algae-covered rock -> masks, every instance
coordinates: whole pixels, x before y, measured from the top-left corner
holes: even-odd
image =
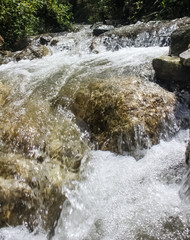
[[[155,72],[155,74],[158,80],[165,85],[170,88],[184,89],[189,90],[190,88],[190,69],[189,67],[185,67],[181,62],[180,58],[179,57],[161,56],[161,57],[153,59],[153,65]]]
[[[63,111],[56,109],[51,109],[50,104],[46,101],[41,101],[37,98],[28,100],[22,107],[17,108],[11,101],[6,102],[1,110],[0,119],[0,217],[0,228],[9,225],[14,226],[22,224],[27,225],[31,230],[40,224],[47,230],[52,230],[55,222],[58,219],[65,196],[62,189],[67,183],[77,179],[81,162],[82,159],[87,155],[88,145],[86,140],[72,118],[67,116]]]
[[[1,227],[9,225],[14,226],[24,224],[32,230],[39,224],[47,230],[52,229],[55,221],[59,216],[62,204],[65,199],[64,193],[62,193],[62,186],[66,183],[69,178],[73,179],[73,176],[66,173],[63,167],[57,160],[50,160],[42,164],[33,159],[28,159],[19,154],[6,154],[1,152],[0,157],[0,225]]]
[[[90,82],[86,81],[82,83],[78,89],[73,90],[65,85],[60,92],[57,101],[59,104],[68,106],[68,101],[65,100],[72,95],[74,100],[70,102],[70,108],[78,118],[83,120],[88,126],[91,133],[92,141],[96,143],[100,149],[113,151],[118,153],[129,152],[136,154],[137,150],[149,147],[152,144],[158,144],[160,137],[169,134],[170,130],[166,128],[166,124],[172,124],[172,113],[173,113],[176,100],[174,94],[167,92],[154,83],[148,82],[144,82],[140,79],[132,78],[127,79],[103,80],[95,80]]]
[[[3,105],[10,92],[11,89],[10,86],[8,86],[0,82],[0,106]]]

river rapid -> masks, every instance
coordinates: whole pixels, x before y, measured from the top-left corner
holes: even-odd
[[[63,204],[61,214],[54,231],[51,236],[39,226],[31,234],[25,226],[12,227],[10,226],[0,229],[0,240],[45,240],[49,239],[57,240],[167,240],[190,239],[190,208],[184,191],[187,171],[184,154],[189,137],[189,130],[174,129],[177,133],[166,141],[161,140],[159,144],[151,147],[138,161],[128,154],[120,155],[107,151],[93,149],[89,151],[89,163],[83,162],[80,169],[80,179],[72,182],[73,188],[63,185],[63,191],[68,199]],[[168,47],[158,47],[160,46],[122,48],[117,51],[108,51],[100,44],[98,55],[89,51],[89,44],[92,39],[90,27],[86,27],[78,33],[70,34],[59,43],[57,47],[52,47],[53,54],[42,59],[20,61],[16,63],[12,62],[0,66],[0,81],[12,87],[9,107],[11,112],[22,114],[21,110],[29,99],[35,98],[39,101],[48,102],[55,98],[62,87],[69,81],[79,81],[86,77],[90,79],[95,76],[99,78],[116,78],[126,76],[139,76],[147,81],[153,81],[154,72],[151,65],[152,59],[168,53]],[[73,117],[71,112],[65,108],[67,117]]]

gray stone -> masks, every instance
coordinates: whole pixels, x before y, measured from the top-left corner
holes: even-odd
[[[184,18],[167,21],[151,21],[146,23],[142,22],[138,22],[134,24],[124,26],[115,28],[104,33],[99,36],[100,40],[99,42],[105,46],[108,50],[112,50],[114,51],[120,48],[131,47],[131,46],[138,47],[162,46],[169,46],[170,42],[171,33],[178,28],[182,28],[186,25],[190,25],[190,18],[184,16]],[[187,49],[186,47],[183,51]]]
[[[26,47],[23,51],[17,54],[16,55],[15,57],[17,61],[19,61],[23,59],[27,59],[32,60],[36,58],[41,58],[49,54],[51,54],[51,52],[46,46],[39,44],[30,44],[30,45]]]
[[[98,36],[106,32],[114,29],[114,26],[110,25],[101,25],[97,27],[93,30],[93,35],[96,36]]]
[[[179,28],[174,31],[171,35],[170,53],[170,55],[177,56],[181,53],[188,49],[188,46],[190,42],[190,23],[185,26]]]
[[[190,49],[186,50],[185,52],[183,52],[179,55],[180,57],[180,59],[183,65],[186,66],[190,67]]]
[[[179,57],[162,56],[162,57],[157,58],[153,59],[153,67],[155,71],[155,74],[158,80],[165,85],[170,89],[184,89],[189,90],[190,88],[190,68],[188,68],[182,65],[182,64]]]

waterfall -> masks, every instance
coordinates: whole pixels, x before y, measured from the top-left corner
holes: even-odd
[[[174,240],[190,238],[190,231],[189,227],[190,215],[188,201],[183,201],[182,197],[184,193],[181,189],[185,174],[189,175],[184,159],[185,150],[189,136],[188,130],[180,129],[174,116],[170,117],[174,124],[170,127],[172,134],[164,137],[154,146],[150,144],[138,161],[126,151],[123,155],[114,153],[110,151],[96,150],[96,147],[88,148],[87,152],[83,151],[83,143],[88,139],[90,134],[86,128],[81,133],[81,126],[78,126],[74,115],[69,107],[73,101],[72,94],[76,92],[83,80],[87,82],[105,79],[114,79],[116,84],[120,84],[116,80],[127,76],[140,78],[144,80],[148,89],[149,82],[154,80],[154,72],[151,65],[152,59],[168,53],[168,46],[158,46],[161,38],[154,40],[152,45],[147,43],[147,34],[139,34],[132,47],[123,46],[116,51],[109,51],[103,42],[99,42],[98,49],[98,54],[90,50],[90,46],[93,40],[92,29],[88,26],[84,26],[79,32],[66,34],[62,36],[56,36],[60,39],[57,45],[50,47],[53,54],[42,59],[28,60],[22,60],[18,62],[12,62],[0,66],[0,81],[11,89],[4,105],[0,110],[0,120],[10,126],[11,131],[19,125],[19,131],[27,132],[27,124],[22,127],[22,120],[27,118],[27,114],[31,114],[30,120],[35,131],[31,138],[34,146],[27,146],[26,156],[31,158],[35,156],[38,162],[44,161],[43,167],[51,161],[51,135],[56,136],[64,130],[64,137],[60,137],[61,143],[66,145],[68,152],[67,156],[78,156],[78,152],[71,153],[70,147],[78,145],[87,156],[82,159],[79,177],[63,184],[62,191],[67,198],[61,207],[61,213],[51,234],[43,229],[39,223],[32,233],[24,224],[16,227],[8,226],[0,229],[0,239],[5,240],[27,239],[36,240],[141,240],[146,239]],[[0,123],[1,136],[0,143],[1,149],[6,154],[12,148],[20,154],[20,150],[25,151],[19,146],[15,146],[13,141],[7,150],[2,136],[7,130],[3,132]],[[51,107],[56,101],[59,93],[63,88],[67,95],[63,98],[64,106]],[[141,38],[146,40],[145,46],[138,44]],[[177,27],[173,24],[168,34]],[[10,137],[6,143],[12,142]],[[71,171],[68,166],[67,172]],[[74,138],[71,133],[75,133]]]

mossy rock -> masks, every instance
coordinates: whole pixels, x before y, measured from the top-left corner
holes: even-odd
[[[1,139],[0,148],[0,227],[4,227],[8,225],[15,226],[24,224],[32,230],[41,223],[44,229],[48,231],[52,230],[56,221],[59,217],[61,211],[61,207],[65,199],[62,189],[73,180],[77,179],[79,175],[81,160],[87,156],[88,148],[88,144],[87,140],[82,134],[75,121],[65,115],[63,109],[60,113],[58,109],[52,109],[49,102],[36,99],[28,99],[27,102],[17,109],[10,98],[2,107],[0,118],[0,135]]]
[[[164,85],[168,88],[172,90],[178,89],[179,90],[190,90],[190,67],[185,66],[181,63],[181,59],[179,57],[161,56],[161,57],[153,59],[153,67],[155,71],[155,74],[158,80]]]
[[[40,163],[33,159],[28,159],[19,154],[7,154],[1,152],[0,157],[0,227],[4,227],[8,225],[15,226],[24,224],[32,230],[40,224],[42,224],[43,229],[50,230],[53,228],[55,222],[58,218],[61,210],[61,207],[65,199],[64,193],[62,193],[62,187],[64,183],[66,184],[69,178],[74,179],[72,174],[69,176],[64,170],[60,163],[55,160],[44,163]]]
[[[8,97],[11,90],[11,87],[0,82],[0,106],[2,106],[5,102],[7,98]]]
[[[130,78],[126,79],[100,80],[83,81],[77,89],[78,90],[69,88],[69,84],[63,87],[63,88],[60,92],[56,103],[69,106],[70,108],[77,117],[86,123],[91,134],[91,140],[98,145],[99,149],[113,151],[118,153],[129,152],[135,155],[136,150],[143,149],[159,142],[160,137],[171,133],[169,128],[167,129],[166,124],[172,124],[176,98],[174,94],[168,92],[152,82],[148,82],[135,78]],[[64,101],[72,96],[72,100],[70,102]]]
[[[74,120],[70,119],[54,110],[51,109],[49,102],[33,100],[29,100],[23,109],[21,108],[15,115],[15,111],[10,111],[10,107],[8,103],[3,110],[3,114],[0,118],[0,133],[3,143],[0,148],[7,152],[13,152],[21,154],[24,156],[31,157],[42,162],[48,157],[59,161],[69,170],[75,172],[79,170],[81,160],[82,160],[88,150],[88,142],[86,138],[82,137],[82,134],[80,130],[77,126]]]

